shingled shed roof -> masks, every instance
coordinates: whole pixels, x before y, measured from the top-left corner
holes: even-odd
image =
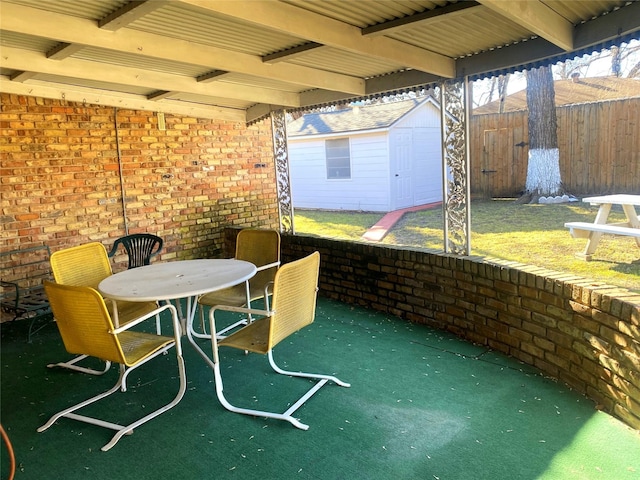
[[[288,137],[349,132],[387,128],[391,126],[409,112],[416,108],[421,104],[427,101],[434,102],[430,99],[426,100],[411,99],[402,101],[360,106],[355,105],[349,108],[328,112],[306,114],[287,125]]]
[[[640,80],[629,78],[607,77],[595,77],[591,78],[577,78],[566,80],[558,80],[554,82],[556,106],[584,103],[589,103],[640,97]],[[527,110],[526,90],[521,90],[505,98],[503,112]],[[496,100],[473,110],[473,115],[499,113],[501,100]]]

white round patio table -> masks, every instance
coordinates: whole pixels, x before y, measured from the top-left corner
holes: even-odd
[[[112,275],[100,282],[98,289],[104,296],[114,300],[140,302],[171,300],[193,297],[230,287],[246,281],[256,274],[256,266],[250,262],[232,259],[197,259],[158,263],[126,270]]]
[[[245,282],[255,275],[257,270],[255,265],[249,262],[235,259],[197,259],[158,263],[126,270],[112,275],[100,282],[97,289],[107,298],[113,300],[136,302],[161,301],[175,301],[181,313],[179,299],[186,299],[187,316],[182,318],[183,334],[187,333],[190,343],[203,355],[202,351],[195,342],[191,334],[199,296],[211,292],[223,289]],[[117,312],[114,319],[117,323]]]

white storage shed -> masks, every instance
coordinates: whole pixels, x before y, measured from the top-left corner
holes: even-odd
[[[363,106],[356,106],[330,112],[307,114],[287,124],[288,146],[293,206],[297,208],[385,212],[442,201],[442,147],[439,105],[432,97],[420,100],[414,99]]]

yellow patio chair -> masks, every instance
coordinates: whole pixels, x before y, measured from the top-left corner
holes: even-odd
[[[251,307],[251,302],[263,298],[265,294],[265,286],[273,280],[280,264],[280,235],[276,230],[254,229],[243,229],[237,234],[235,259],[251,262],[257,267],[257,272],[251,279],[244,283],[219,291],[209,293],[202,296],[198,299],[201,322],[204,331],[204,306],[213,307],[217,305],[244,306]],[[220,338],[238,326],[248,323],[246,318],[216,332]],[[192,332],[194,336],[201,338],[209,338],[209,335]]]
[[[66,349],[69,353],[85,355],[120,364],[120,373],[117,383],[111,389],[55,414],[42,426],[36,430],[41,432],[49,428],[59,419],[65,417],[118,431],[108,443],[101,448],[105,452],[113,447],[123,435],[132,433],[133,429],[152,419],[173,407],[181,400],[186,389],[186,376],[180,341],[180,326],[176,310],[173,305],[164,305],[118,328],[114,326],[104,300],[98,291],[90,287],[63,285],[46,281],[44,287],[47,295]],[[124,426],[96,418],[74,413],[78,410],[118,391],[126,392],[126,380],[132,370],[175,347],[176,351],[179,375],[179,388],[176,397],[170,402],[128,425]],[[128,330],[132,327],[168,309],[172,316],[174,333],[172,337]]]
[[[221,404],[227,409],[233,412],[255,416],[273,418],[288,421],[298,428],[305,430],[309,428],[291,415],[330,380],[344,388],[351,385],[333,376],[284,370],[277,366],[273,358],[272,350],[280,341],[314,321],[315,315],[320,254],[316,251],[305,258],[283,265],[276,274],[273,286],[272,306],[270,308],[267,296],[267,310],[218,305],[212,308],[209,315],[211,332],[215,332],[215,314],[219,311],[229,311],[262,316],[251,323],[221,340],[212,335],[213,366],[215,381],[216,393]],[[229,347],[267,355],[271,367],[280,374],[317,380],[311,388],[282,414],[238,407],[229,403],[223,394],[223,383],[220,367],[219,347]]]
[[[111,265],[104,245],[98,242],[93,242],[56,251],[50,255],[50,260],[53,277],[56,283],[73,286],[85,286],[97,289],[99,283],[112,274]],[[118,326],[124,326],[130,321],[156,309],[158,305],[154,302],[119,302],[117,304],[117,320]],[[107,360],[104,370],[98,370],[81,366],[77,363],[87,358],[87,355],[81,355],[71,360],[48,365],[48,367],[60,367],[95,375],[101,375],[110,369],[110,364]],[[116,318],[112,301],[106,301],[107,307],[112,317]],[[157,330],[160,334],[159,316],[157,322]]]

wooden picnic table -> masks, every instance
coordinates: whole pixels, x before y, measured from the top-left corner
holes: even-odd
[[[635,210],[635,206],[640,206],[640,195],[622,194],[616,194],[612,195],[606,195],[582,198],[584,202],[594,205],[599,205],[599,210],[593,223],[585,222],[569,222],[565,223],[565,227],[570,229],[571,235],[575,238],[588,238],[585,250],[577,256],[586,260],[590,260],[598,245],[602,235],[607,234],[634,237],[639,248],[640,246],[640,218]],[[620,205],[626,216],[626,222],[608,223],[608,217],[613,205]]]

